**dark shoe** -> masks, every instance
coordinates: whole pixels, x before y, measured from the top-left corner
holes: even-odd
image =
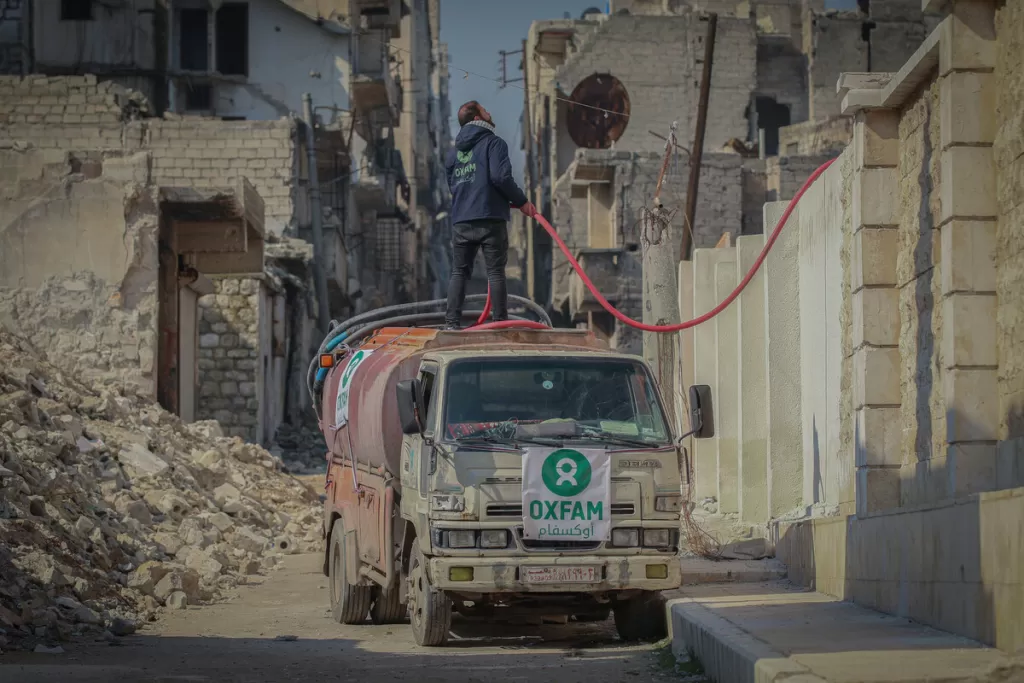
[[[443,328],[443,330],[448,331],[460,331],[462,327],[456,323],[446,323]]]

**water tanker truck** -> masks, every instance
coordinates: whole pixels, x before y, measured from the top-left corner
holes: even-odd
[[[674,435],[651,370],[638,357],[612,352],[590,332],[574,330],[445,331],[404,325],[391,327],[378,320],[348,334],[330,334],[311,370],[310,381],[327,447],[328,467],[323,522],[327,541],[322,571],[329,577],[331,610],[339,623],[396,623],[409,618],[417,644],[435,647],[446,643],[453,615],[492,620],[603,620],[613,613],[618,633],[626,640],[658,639],[666,631],[662,591],[682,584],[678,550],[680,540],[682,437]],[[692,434],[700,438],[714,435],[710,390],[700,385],[689,390]]]

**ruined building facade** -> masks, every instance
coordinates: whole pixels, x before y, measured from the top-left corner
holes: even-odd
[[[651,205],[671,125],[677,124],[678,146],[671,156],[660,200],[673,213],[674,235],[667,248],[678,249],[683,230],[691,231],[693,246],[714,246],[726,232],[733,236],[762,232],[761,206],[766,200],[790,198],[810,172],[848,143],[852,126],[841,114],[834,87],[842,71],[886,71],[901,65],[922,40],[933,20],[923,14],[916,0],[871,3],[870,13],[825,11],[822,0],[715,0],[634,0],[609,3],[610,14],[589,11],[581,18],[534,22],[526,46],[527,110],[524,115],[526,181],[532,201],[553,221],[565,241],[612,303],[635,318],[641,315],[640,209]],[[610,317],[584,288],[541,227],[518,222],[512,240],[528,291],[571,324],[588,324],[620,348],[639,352],[640,337]],[[696,125],[709,12],[718,13],[709,105],[694,226],[683,226],[691,145]]]
[[[323,231],[321,266],[325,274],[329,314],[335,318],[416,295],[431,286],[436,269],[425,268],[418,250],[431,239],[448,200],[436,185],[439,144],[446,144],[436,115],[427,120],[403,114],[403,80],[425,111],[447,106],[447,80],[435,77],[445,49],[438,41],[439,3],[424,0],[405,12],[400,2],[366,0],[225,2],[141,0],[132,4],[31,2],[0,4],[0,145],[4,171],[0,183],[0,324],[28,336],[72,370],[155,399],[186,420],[218,418],[228,433],[267,443],[283,421],[296,422],[309,413],[303,373],[324,330],[318,330],[311,223],[319,210]],[[308,153],[303,94],[312,97],[315,151]],[[319,207],[311,190],[311,157],[316,161]]]

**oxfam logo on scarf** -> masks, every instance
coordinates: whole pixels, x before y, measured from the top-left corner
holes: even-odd
[[[571,449],[560,449],[549,454],[542,465],[541,476],[545,487],[554,494],[564,497],[572,497],[584,492],[590,483],[592,475],[592,469],[589,461],[581,452]]]

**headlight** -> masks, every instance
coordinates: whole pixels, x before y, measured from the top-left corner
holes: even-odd
[[[508,543],[508,532],[504,529],[486,529],[481,531],[481,542],[480,544],[482,548],[495,549],[495,548],[502,549],[507,547]]]
[[[618,547],[635,547],[639,546],[639,529],[613,529],[611,536],[612,545]]]
[[[659,512],[679,512],[682,507],[682,497],[677,495],[672,496],[659,496],[655,498],[655,510]]]
[[[462,548],[472,548],[476,546],[476,534],[475,530],[447,530],[445,534],[447,542],[447,547],[455,549]]]
[[[434,511],[451,512],[461,512],[465,511],[465,496],[457,494],[433,494],[431,497],[431,508]]]
[[[653,547],[666,548],[671,545],[671,532],[667,529],[645,529],[643,535],[643,545],[646,547]]]

